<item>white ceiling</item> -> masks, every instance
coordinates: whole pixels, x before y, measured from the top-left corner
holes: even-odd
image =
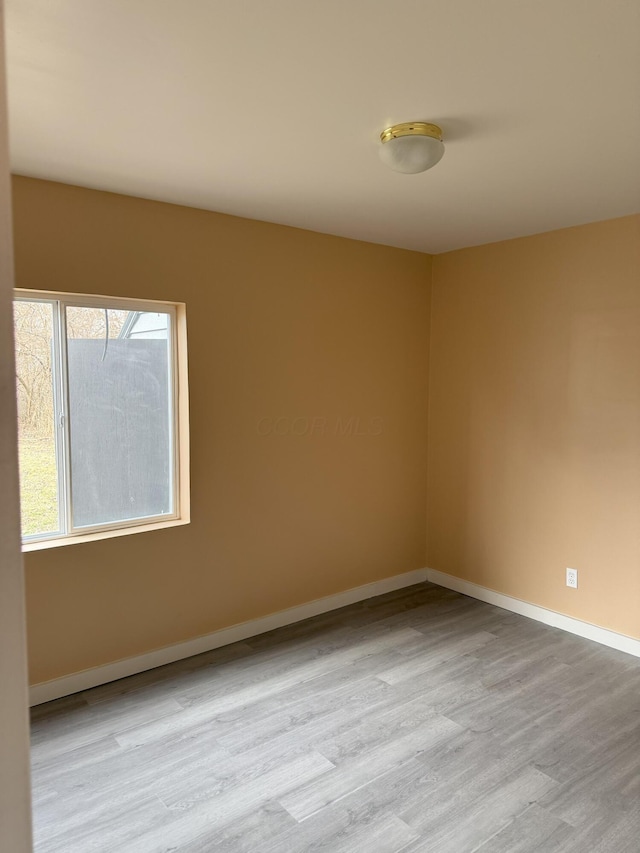
[[[640,211],[640,3],[636,0],[6,0],[11,149],[14,172],[188,205],[433,253]],[[378,159],[379,132],[389,123],[425,119],[442,125],[446,146],[444,159],[431,171],[415,176],[392,173]]]

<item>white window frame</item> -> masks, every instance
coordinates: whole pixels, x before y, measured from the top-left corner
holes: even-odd
[[[52,334],[53,344],[52,374],[56,463],[58,479],[58,509],[60,531],[23,536],[23,550],[38,550],[42,548],[161,528],[189,522],[188,475],[188,438],[185,430],[188,407],[186,388],[186,348],[185,307],[183,303],[81,294],[15,289],[14,301],[41,302],[52,306],[53,322]],[[79,307],[162,313],[169,315],[170,357],[169,361],[170,425],[172,459],[171,470],[171,513],[79,527],[73,526],[73,487],[71,475],[69,405],[66,312],[66,307]]]

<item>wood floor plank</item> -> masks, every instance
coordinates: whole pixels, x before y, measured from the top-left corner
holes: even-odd
[[[212,678],[205,692],[200,691],[198,703],[185,705],[172,700],[177,707],[174,712],[150,723],[144,722],[119,733],[117,739],[121,745],[140,745],[148,739],[156,739],[174,730],[176,726],[189,726],[208,720],[217,715],[253,704],[270,695],[275,696],[288,688],[312,681],[320,676],[340,669],[360,659],[366,659],[376,654],[418,640],[418,632],[408,627],[372,639],[358,641],[346,647],[304,660],[297,663],[288,656],[286,665],[279,662],[274,673],[266,664],[259,680],[255,680],[243,673],[242,677],[225,679],[224,674]]]
[[[48,819],[40,814],[34,826],[34,849],[41,853],[85,853],[90,850],[103,852],[127,849],[130,843],[133,851],[138,838],[150,826],[160,827],[171,822],[171,816],[161,802],[155,797],[131,796],[123,792],[98,809],[86,807],[81,794],[77,798],[77,817],[58,820],[53,809],[48,812]]]
[[[299,702],[285,703],[284,707],[263,718],[253,718],[251,726],[242,725],[235,727],[228,733],[219,737],[220,744],[233,752],[258,750],[272,744],[281,744],[284,750],[288,741],[321,742],[346,728],[351,728],[358,717],[387,704],[395,704],[395,693],[389,686],[373,678],[342,686],[338,690],[322,692],[314,701],[306,698]]]
[[[460,639],[442,638],[429,644],[425,643],[421,651],[413,655],[406,661],[388,670],[378,674],[378,678],[392,686],[406,680],[412,679],[427,672],[442,663],[462,655],[470,653],[496,639],[494,635],[481,631]]]
[[[285,851],[288,840],[294,842],[289,849],[295,851],[295,841],[300,826],[277,802],[269,801],[264,805],[220,827],[213,828],[198,839],[189,842],[182,840],[178,849],[182,853],[235,853],[267,853],[272,842],[282,845],[281,850]]]
[[[149,703],[144,696],[130,696],[110,703],[108,710],[101,707],[87,705],[70,714],[52,719],[42,718],[37,727],[32,727],[31,753],[34,765],[48,760],[57,755],[63,755],[82,746],[107,738],[124,727],[133,727],[146,724],[149,717]],[[173,699],[168,697],[153,701],[153,716],[159,721],[167,717],[171,717],[185,710]]]
[[[144,690],[147,700],[153,695],[164,696],[188,690],[191,685],[200,683],[204,679],[207,668],[212,667],[219,668],[235,661],[252,657],[254,653],[253,649],[246,643],[239,642],[185,659],[176,662],[168,666],[164,666],[111,682],[86,691],[80,695],[87,704],[95,704]]]
[[[407,848],[417,837],[417,833],[394,814],[371,815],[365,820],[354,821],[352,816],[343,811],[340,815],[341,820],[329,822],[323,814],[312,826],[309,821],[297,826],[295,833],[290,831],[291,843],[297,846],[285,847],[280,840],[273,840],[261,849],[261,853],[280,853],[284,850],[295,850],[306,853],[374,853],[397,853]]]
[[[409,848],[410,853],[436,850],[440,853],[474,853],[484,840],[488,840],[520,814],[535,800],[552,790],[558,784],[533,768],[524,767],[503,778],[499,784],[482,792],[480,796],[469,798],[464,791],[457,795],[453,792],[447,809],[435,814],[429,806],[428,800],[418,809],[402,812],[400,816],[408,825],[420,832],[422,839]]]
[[[570,843],[574,829],[535,803],[526,809],[505,827],[476,849],[478,853],[540,853],[544,851],[548,853],[558,853]]]
[[[295,790],[279,801],[296,820],[300,821],[354,791],[369,784],[371,780],[386,773],[396,765],[401,763],[440,742],[452,739],[462,731],[456,724],[446,718],[434,715],[404,735],[383,743],[348,761],[341,763],[332,774],[328,774],[324,779]]]
[[[201,798],[199,791],[191,800],[186,799],[171,807],[177,816],[172,822],[160,827],[153,826],[137,837],[130,853],[156,853],[160,850],[179,850],[181,845],[205,840],[208,833],[263,806],[272,799],[277,799],[289,791],[305,785],[313,778],[323,776],[336,769],[329,761],[318,753],[310,753],[278,767],[258,777],[217,795]]]

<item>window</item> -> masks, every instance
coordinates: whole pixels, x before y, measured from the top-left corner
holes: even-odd
[[[22,525],[23,540],[26,544],[181,520],[180,496],[178,320],[184,305],[18,291],[14,303]]]

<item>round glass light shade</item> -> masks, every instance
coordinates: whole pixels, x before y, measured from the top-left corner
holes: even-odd
[[[407,174],[416,174],[427,170],[437,164],[444,154],[444,144],[440,139],[425,135],[412,135],[403,135],[393,136],[382,142],[379,152],[381,160],[394,171]]]

